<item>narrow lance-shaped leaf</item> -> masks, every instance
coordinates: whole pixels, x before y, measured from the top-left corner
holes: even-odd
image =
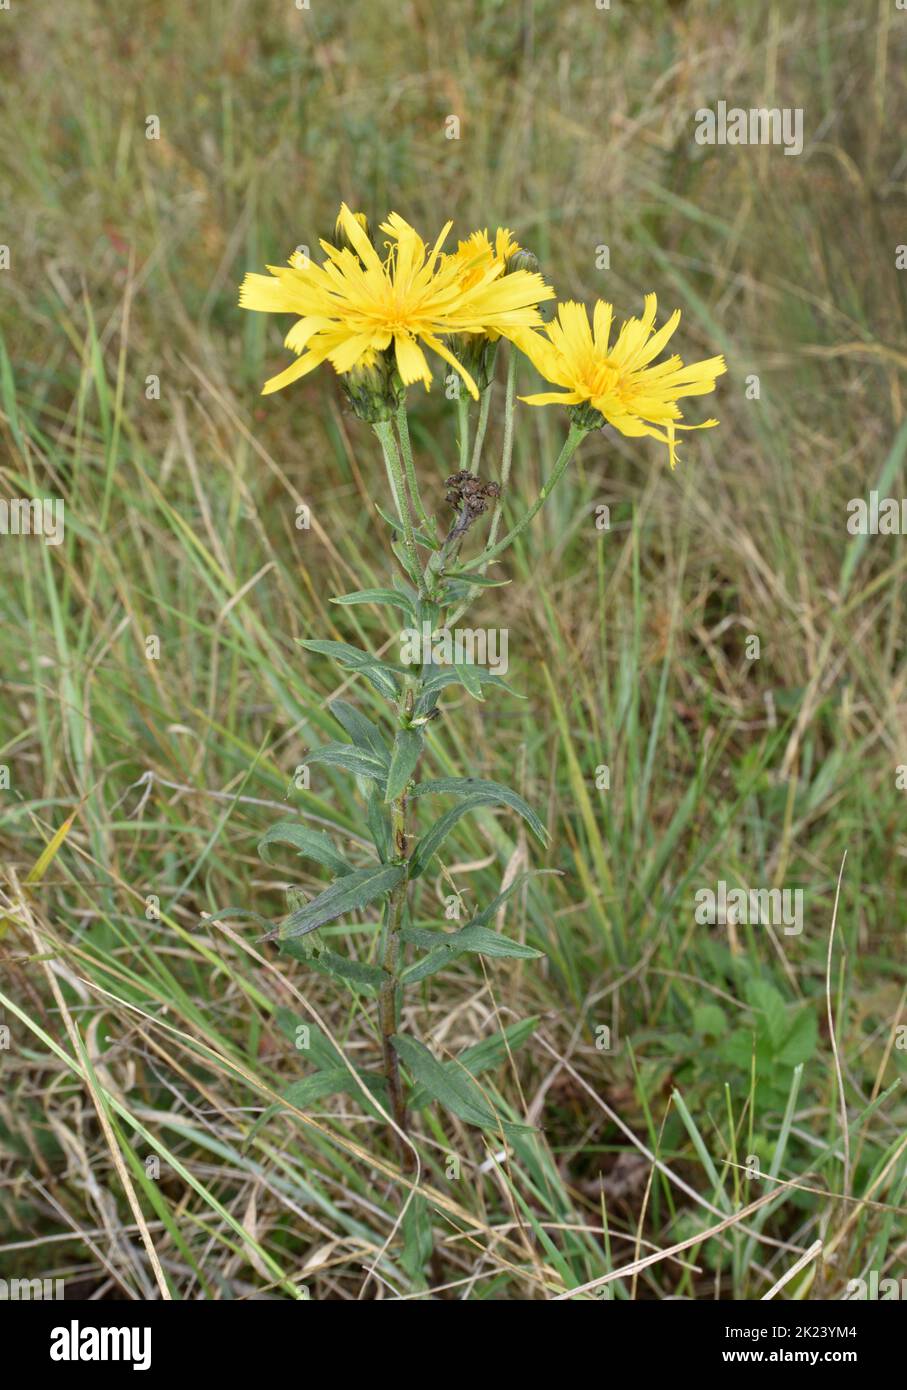
[[[518,1021],[469,1047],[453,1061],[442,1063],[445,1069],[464,1068],[475,1077],[500,1065],[530,1037],[538,1025],[539,1017],[533,1016],[527,1019]],[[424,1087],[420,1087],[409,1097],[408,1106],[416,1111],[431,1102],[432,1097]]]
[[[329,707],[332,713],[356,745],[363,751],[377,758],[386,770],[390,760],[390,750],[377,725],[352,705],[342,700],[338,699],[331,702]]]
[[[367,803],[367,817],[368,825],[379,859],[383,862],[388,862],[393,856],[390,819],[381,797],[380,791],[375,790],[370,793]]]
[[[307,967],[326,976],[378,991],[386,981],[386,975],[381,967],[353,959],[325,949],[308,956],[304,955],[304,943],[294,939],[285,942],[286,953],[304,962]]]
[[[397,668],[349,644],[325,639],[296,639],[305,649],[328,656],[342,666],[360,671],[366,676],[380,693],[391,699],[396,697],[401,673]]]
[[[296,822],[279,822],[269,828],[258,844],[258,852],[264,863],[272,863],[270,853],[266,852],[271,845],[276,843],[290,845],[302,855],[332,870],[335,874],[348,875],[353,869],[336,850],[324,833],[315,831]]]
[[[372,588],[351,593],[330,599],[333,603],[341,605],[374,604],[382,604],[396,607],[411,617],[416,618],[416,610],[412,599],[405,593],[399,590],[383,588]]]
[[[388,773],[384,801],[389,803],[396,799],[404,791],[412,776],[423,748],[424,737],[420,729],[399,729],[396,735],[390,768]]]
[[[416,707],[416,714],[424,714],[434,707],[440,692],[450,684],[463,684],[460,672],[453,667],[441,666],[427,674],[423,683],[422,693]],[[480,667],[471,667],[471,679],[481,687],[489,684],[503,689],[516,698],[525,699],[526,697],[514,690],[501,677],[494,675]]]
[[[562,870],[530,870],[516,876],[513,881],[484,908],[474,915],[464,927],[486,926],[502,905],[521,885],[526,879],[538,876],[549,875],[561,876]],[[448,933],[434,929],[407,926],[402,929],[401,936],[403,940],[429,950],[434,950],[441,942],[454,941],[459,933]]]
[[[401,530],[401,524],[399,520],[391,515],[380,503],[376,503],[376,509],[384,521],[398,534]],[[435,550],[440,548],[438,543],[421,530],[414,529],[414,537],[418,543],[428,549]]]
[[[524,802],[513,793],[507,798],[482,792],[468,795],[435,823],[415,846],[410,862],[410,878],[417,878],[425,871],[433,856],[461,818],[469,812],[483,806],[504,800],[518,811],[544,843],[546,837],[544,829],[537,817]],[[523,804],[517,806],[512,798]]]
[[[491,780],[476,778],[423,779],[413,790],[412,795],[420,797],[431,795],[454,795],[462,797],[480,798],[488,802],[508,805],[524,819],[542,844],[547,843],[548,833],[539,817],[519,794],[505,785]]]
[[[352,744],[330,743],[307,753],[304,760],[308,764],[320,763],[340,767],[355,774],[382,781],[386,773],[386,767],[377,756]]]
[[[483,701],[482,688],[482,672],[474,666],[464,663],[455,663],[454,668],[460,681],[469,694],[478,701]]]
[[[486,1101],[482,1091],[468,1071],[455,1064],[448,1067],[439,1062],[423,1044],[409,1037],[394,1034],[392,1041],[400,1059],[413,1076],[435,1099],[460,1118],[481,1128],[507,1134],[526,1132],[530,1127],[499,1120]]]
[[[356,1069],[356,1074],[366,1087],[366,1095],[349,1069],[344,1066],[325,1069],[289,1085],[282,1093],[284,1101],[297,1109],[304,1110],[310,1105],[330,1095],[337,1094],[349,1094],[376,1120],[384,1119],[381,1113],[371,1102],[369,1096],[376,1096],[385,1108],[387,1104],[386,1083],[383,1077]]]
[[[513,940],[481,924],[472,923],[453,933],[436,933],[437,943],[427,956],[413,964],[403,971],[401,978],[404,984],[411,984],[424,979],[443,969],[454,959],[466,953],[481,954],[488,957],[530,959],[542,957],[543,952]]]
[[[282,939],[297,937],[311,931],[345,914],[359,909],[390,891],[404,875],[404,866],[390,864],[354,870],[333,884],[311,902],[293,912],[272,936],[278,935]]]

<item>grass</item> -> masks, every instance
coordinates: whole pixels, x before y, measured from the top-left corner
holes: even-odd
[[[907,1154],[903,1085],[905,820],[896,769],[907,761],[902,537],[850,537],[847,500],[904,491],[907,282],[895,259],[904,237],[904,24],[891,6],[681,3],[632,8],[414,0],[396,25],[375,5],[116,6],[88,1],[2,15],[0,59],[22,138],[4,143],[2,231],[11,267],[0,275],[0,494],[65,498],[65,544],[1,537],[0,705],[1,1017],[9,1032],[0,1105],[0,1276],[64,1277],[69,1297],[279,1298],[761,1298],[821,1241],[776,1298],[842,1298],[852,1277],[903,1271]],[[367,711],[378,697],[298,647],[298,637],[387,642],[379,610],[331,606],[329,596],[388,581],[374,508],[387,491],[371,433],[348,414],[328,371],[264,401],[257,392],[286,359],[275,324],[235,308],[240,276],[329,231],[341,196],[376,215],[393,206],[422,227],[510,224],[564,296],[605,297],[632,314],[648,289],[685,311],[678,339],[686,357],[727,354],[714,431],[691,436],[673,476],[656,444],[590,435],[546,509],[503,561],[510,580],[480,611],[506,614],[515,698],[450,698],[430,775],[500,776],[525,794],[552,831],[544,854],[508,811],[461,822],[418,910],[437,922],[451,893],[485,904],[515,872],[544,868],[507,906],[507,932],[547,952],[544,962],[461,962],[427,982],[404,1023],[446,1058],[531,1015],[537,1029],[481,1079],[499,1116],[539,1126],[505,1145],[427,1105],[414,1120],[423,1165],[417,1201],[377,1118],[352,1095],[295,1106],[280,1097],[307,1074],[296,1029],[358,1063],[376,1056],[374,1004],[279,956],[247,919],[207,920],[228,905],[279,917],[288,883],[314,893],[320,878],[285,858],[263,866],[255,844],[288,807],[354,850],[362,813],[346,777],[318,766],[307,792],[293,783],[306,749],[328,736],[327,701],[347,686]],[[692,139],[694,111],[717,102],[803,107],[807,149],[698,147]],[[804,890],[804,932],[695,921],[695,893],[718,884]],[[519,412],[505,525],[535,496],[563,437],[556,412]],[[455,432],[439,391],[416,397],[410,425],[428,507],[443,509],[443,476],[457,466]],[[367,914],[325,932],[367,960],[376,927]]]

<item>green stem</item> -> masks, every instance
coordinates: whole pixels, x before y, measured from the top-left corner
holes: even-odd
[[[391,421],[381,421],[374,424],[373,428],[381,445],[399,517],[403,528],[404,544],[411,574],[415,583],[420,584],[420,569],[413,526],[400,457]]]
[[[410,435],[408,425],[408,412],[404,401],[399,407],[396,416],[396,421],[410,497],[415,507],[420,522],[432,534],[432,523],[427,514],[422,500],[415,469]]]
[[[469,451],[469,398],[464,393],[464,388],[461,382],[460,387],[460,393],[457,399],[457,414],[459,425],[459,457],[460,471],[468,471]]]
[[[393,1035],[398,1031],[398,998],[400,991],[400,968],[403,962],[404,950],[400,935],[404,922],[409,888],[408,865],[410,838],[408,831],[406,788],[391,802],[391,842],[395,861],[407,867],[407,872],[391,892],[387,907],[382,956],[383,981],[379,993],[378,1007],[384,1070],[395,1126],[395,1138],[402,1165],[406,1169],[414,1167],[413,1152],[407,1140],[408,1132],[406,1107]],[[398,716],[410,720],[421,691],[423,676],[407,678],[398,708]]]
[[[511,545],[526,529],[547,499],[566,469],[583,437],[588,431],[572,423],[567,437],[550,476],[542,487],[536,500],[518,524],[500,541],[486,549],[481,554],[461,567],[465,570],[471,570],[484,565]]]
[[[501,496],[497,499],[492,518],[487,548],[494,548],[503,515],[503,496],[508,484],[512,463],[514,432],[516,384],[518,361],[518,353],[512,344],[509,351],[505,396],[504,421],[504,435],[500,478]]]
[[[388,903],[382,964],[384,979],[379,994],[379,1020],[382,1044],[383,1064],[394,1121],[404,1137],[408,1133],[406,1109],[399,1069],[399,1063],[392,1039],[397,1030],[397,997],[399,986],[399,969],[401,954],[400,932],[407,893],[408,880],[404,877],[392,892]],[[407,850],[406,811],[406,798],[405,793],[393,801],[391,810],[392,836],[396,853],[405,859]],[[402,1160],[408,1164],[409,1148],[401,1134],[395,1134],[398,1149]]]
[[[482,452],[487,426],[490,407],[493,383],[489,383],[481,396],[479,416],[472,455],[471,473],[478,475]]]

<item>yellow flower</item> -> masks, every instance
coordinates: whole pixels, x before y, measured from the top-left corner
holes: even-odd
[[[530,252],[524,251],[507,228],[499,228],[492,243],[486,230],[477,231],[458,243],[457,251],[444,259],[456,265],[459,286],[464,293],[476,285],[491,267],[497,274],[509,275],[522,271],[538,272],[538,259]],[[481,392],[486,390],[493,376],[496,344],[502,333],[491,327],[480,333],[464,333],[452,339],[450,345],[458,360],[476,381]],[[553,290],[543,297],[554,298]]]
[[[427,390],[433,378],[422,345],[434,351],[460,373],[473,396],[479,395],[475,382],[442,339],[450,334],[495,332],[509,336],[542,323],[535,305],[555,295],[539,275],[524,270],[508,275],[498,257],[475,259],[471,274],[465,278],[463,262],[455,256],[443,256],[441,249],[452,224],[448,222],[430,250],[409,224],[395,212],[380,227],[391,240],[385,243],[386,257],[382,259],[366,232],[361,219],[343,203],[338,221],[345,245],[340,249],[322,240],[326,260],[321,266],[295,252],[287,267],[268,267],[271,276],[247,274],[239,291],[242,308],[299,315],[284,344],[300,356],[295,363],[265,384],[263,395],[281,389],[328,359],[338,374],[376,365],[380,353],[391,350],[402,382],[407,385],[422,380]]]
[[[590,409],[627,436],[651,436],[668,446],[672,469],[676,462],[675,431],[710,427],[719,423],[712,418],[697,426],[678,423],[683,418],[676,402],[681,398],[713,391],[716,378],[727,370],[721,355],[687,365],[676,354],[655,366],[649,365],[670,340],[680,320],[680,311],[675,311],[661,329],[654,333],[656,295],[648,294],[642,318],[630,318],[622,326],[614,344],[610,346],[612,306],[600,300],[595,305],[591,328],[586,306],[573,302],[559,304],[557,319],[545,325],[543,334],[531,330],[517,335],[517,343],[547,380],[563,388],[563,392],[547,392],[520,398],[532,405],[561,404],[584,408],[582,418],[588,421]]]
[[[507,261],[521,249],[508,229],[498,229],[493,245],[489,238],[487,230],[473,232],[466,240],[459,241],[456,252],[443,258],[456,266],[459,284],[464,291],[474,286],[490,266],[495,267],[498,273],[506,273]],[[553,292],[545,297],[553,297]]]

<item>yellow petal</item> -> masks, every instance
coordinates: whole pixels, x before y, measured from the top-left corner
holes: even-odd
[[[438,339],[433,334],[423,334],[424,340],[428,346],[452,366],[458,372],[474,399],[478,399],[479,393],[475,382],[471,375],[448,348]]]
[[[419,344],[406,333],[394,334],[394,343],[397,367],[404,384],[409,385],[421,380],[428,390],[432,379],[429,365]]]

